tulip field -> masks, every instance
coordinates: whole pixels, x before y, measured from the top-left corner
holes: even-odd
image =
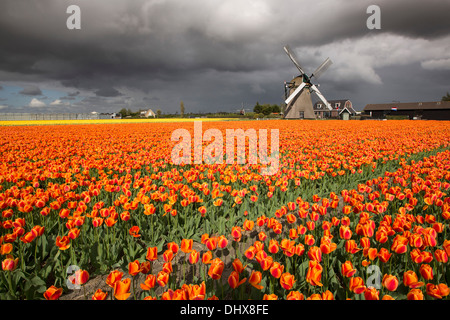
[[[171,139],[172,132],[180,127],[194,133],[194,122],[76,124],[0,126],[0,250],[2,265],[0,272],[0,300],[59,300],[76,292],[87,300],[192,300],[196,299],[243,300],[383,300],[426,300],[449,299],[450,209],[450,123],[445,121],[346,121],[268,120],[264,121],[220,121],[203,123],[203,131],[213,128],[225,133],[226,129],[279,129],[279,169],[274,175],[262,175],[260,164],[172,164],[171,153],[175,144]]]

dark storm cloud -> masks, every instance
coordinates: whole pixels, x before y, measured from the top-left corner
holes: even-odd
[[[70,97],[75,97],[79,95],[81,93],[78,91],[70,93],[68,93],[67,96]]]
[[[19,92],[19,93],[23,95],[35,96],[39,96],[42,95],[42,92],[40,88],[36,86],[32,85],[22,88],[24,89]]]
[[[123,95],[119,91],[114,88],[102,88],[98,90],[94,93],[98,96],[105,97],[115,97]]]
[[[450,11],[450,1],[445,0],[409,1],[404,0],[402,1],[395,1],[383,2],[380,6],[382,10],[382,28],[390,32],[412,37],[419,37],[429,39],[437,38],[450,35],[450,21],[448,14]]]
[[[437,40],[449,36],[449,23],[446,15],[450,8],[450,4],[447,0],[415,1],[404,0],[390,1],[323,1],[319,2],[288,0],[280,2],[267,0],[247,2],[238,0],[216,1],[146,1],[142,0],[126,1],[113,0],[103,1],[74,0],[69,3],[79,5],[81,9],[81,30],[67,30],[66,25],[68,3],[55,0],[26,1],[22,0],[2,0],[0,15],[0,42],[7,44],[0,47],[0,82],[31,78],[41,83],[56,81],[70,90],[89,92],[99,100],[86,99],[78,104],[78,108],[88,108],[89,103],[97,107],[124,103],[137,108],[143,103],[177,110],[181,99],[187,104],[205,110],[238,106],[243,102],[252,105],[256,102],[281,103],[282,82],[295,75],[296,70],[282,50],[283,45],[290,44],[300,56],[301,62],[311,72],[329,55],[334,63],[321,79],[323,87],[338,98],[340,93],[353,97],[362,84],[384,85],[383,72],[398,65],[413,64],[431,72],[450,58],[448,46]],[[373,3],[381,7],[381,30],[370,31],[366,27],[367,7]],[[70,100],[79,95],[68,94],[60,100]],[[415,76],[412,70],[407,76]],[[425,38],[428,42],[417,42]]]

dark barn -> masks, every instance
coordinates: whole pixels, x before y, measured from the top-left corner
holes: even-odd
[[[372,118],[379,119],[384,119],[388,116],[406,116],[411,120],[415,119],[430,120],[450,120],[450,101],[440,101],[436,102],[420,102],[400,103],[370,104],[366,105],[364,109],[364,113],[371,115]]]

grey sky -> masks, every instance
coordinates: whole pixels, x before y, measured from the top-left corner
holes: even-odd
[[[136,110],[140,108],[161,109],[165,113],[178,111],[182,99],[188,112],[235,111],[243,104],[250,109],[257,103],[282,103],[283,83],[299,73],[283,51],[283,46],[289,44],[296,52],[302,66],[309,74],[328,56],[334,63],[319,79],[320,89],[328,99],[350,98],[358,111],[369,103],[400,101],[438,101],[450,88],[450,23],[447,16],[450,11],[450,2],[446,0],[410,1],[375,1],[325,0],[316,2],[297,0],[272,1],[212,0],[156,0],[152,1],[86,0],[61,1],[57,0],[2,0],[0,6],[0,76],[2,112],[36,111],[49,112],[114,112],[124,107]],[[67,7],[73,3],[81,8],[81,30],[66,29]],[[373,3],[381,7],[381,30],[368,30],[366,8]]]

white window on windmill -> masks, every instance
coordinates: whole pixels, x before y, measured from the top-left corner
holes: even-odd
[[[322,108],[322,104],[320,103],[318,103],[317,106],[318,109],[321,109]]]

